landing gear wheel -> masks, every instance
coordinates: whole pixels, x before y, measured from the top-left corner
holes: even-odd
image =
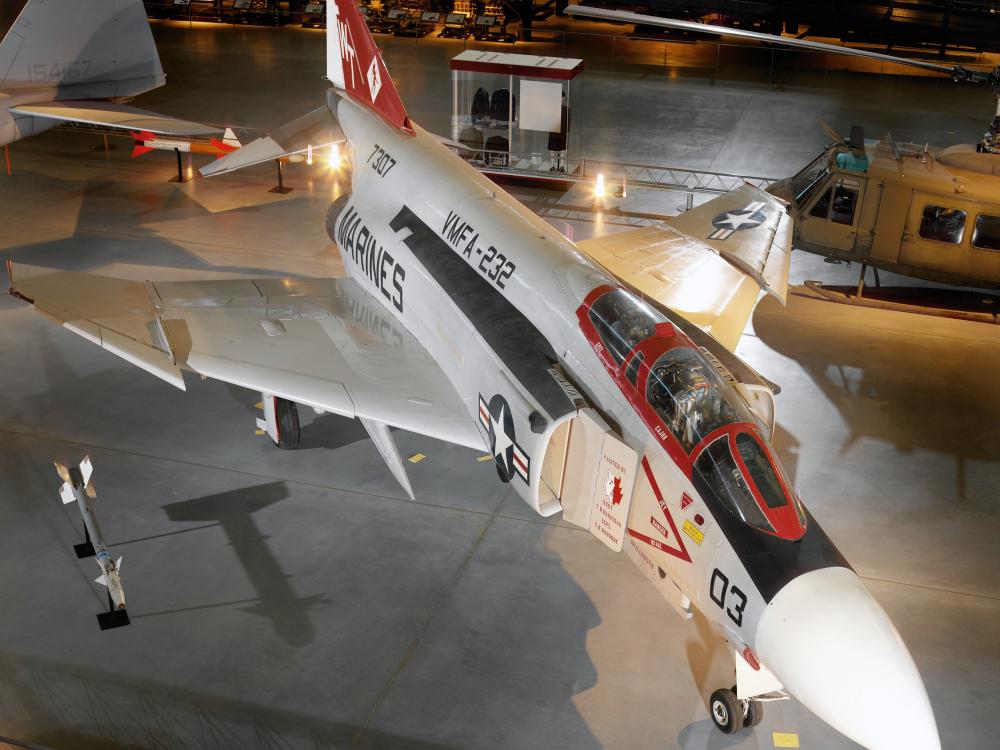
[[[763,719],[764,707],[761,701],[754,699],[749,699],[745,701],[740,701],[743,705],[743,725],[747,728],[753,728],[759,725]]]
[[[742,712],[744,728],[753,728],[760,724],[763,718],[763,703],[755,699],[752,698],[748,699],[737,699],[740,704]],[[737,694],[737,686],[735,685],[730,689],[734,695]]]
[[[732,734],[739,731],[743,727],[744,721],[743,707],[733,691],[728,689],[719,689],[711,694],[709,704],[711,717],[717,728],[725,734]]]
[[[278,440],[276,444],[278,448],[290,450],[298,448],[300,440],[300,422],[295,402],[280,398],[274,396],[275,417],[278,429]]]

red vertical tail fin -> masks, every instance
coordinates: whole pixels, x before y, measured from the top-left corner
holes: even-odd
[[[413,131],[407,114],[374,41],[360,12],[355,0],[327,0],[327,77],[335,87],[346,92],[353,100],[373,111],[389,124],[411,135]]]

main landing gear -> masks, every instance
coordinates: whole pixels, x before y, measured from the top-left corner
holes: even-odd
[[[295,402],[266,393],[262,393],[262,400],[257,406],[264,412],[264,417],[257,419],[257,433],[268,435],[277,447],[283,449],[297,449],[300,441],[300,424],[298,412]]]
[[[760,724],[763,718],[763,703],[755,698],[741,700],[737,698],[735,685],[732,689],[719,689],[712,693],[709,703],[711,717],[717,728],[725,734],[734,734],[744,727],[753,728]]]

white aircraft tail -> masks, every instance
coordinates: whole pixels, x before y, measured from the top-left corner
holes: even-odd
[[[327,0],[327,77],[336,89],[342,90],[357,103],[373,111],[391,125],[413,135],[413,130],[402,102],[355,0]]]
[[[80,97],[82,87],[87,98],[132,96],[164,84],[165,79],[142,0],[29,0],[0,44],[0,88],[57,86],[60,90],[60,98]]]

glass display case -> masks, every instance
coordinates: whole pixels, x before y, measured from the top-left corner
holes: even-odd
[[[583,60],[487,51],[468,50],[451,59],[453,89],[452,139],[466,146],[465,157],[480,166],[508,171],[567,173],[575,171],[578,148],[574,127],[579,131],[581,113],[573,111],[574,101],[581,99],[580,78],[584,65]]]

